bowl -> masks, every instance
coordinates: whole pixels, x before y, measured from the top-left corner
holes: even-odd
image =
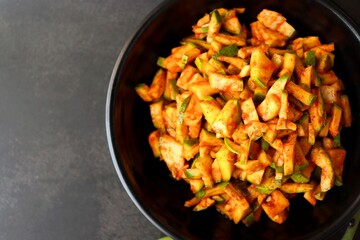
[[[359,119],[360,87],[360,37],[358,28],[350,18],[333,2],[325,0],[212,0],[168,0],[159,5],[144,21],[124,47],[115,65],[109,85],[106,107],[106,124],[108,144],[115,168],[123,185],[131,199],[149,221],[165,234],[176,239],[323,239],[331,239],[346,226],[360,205],[360,147]],[[347,151],[344,173],[344,186],[333,188],[322,202],[313,207],[301,198],[292,199],[289,218],[281,225],[275,223],[263,216],[261,221],[250,227],[233,223],[220,214],[213,208],[198,212],[184,206],[184,202],[193,196],[187,184],[182,181],[176,181],[171,178],[165,164],[154,157],[147,141],[148,134],[153,130],[148,104],[143,102],[136,94],[134,88],[136,84],[144,82],[150,84],[153,76],[158,68],[156,61],[159,56],[167,56],[171,48],[177,46],[182,38],[191,34],[191,26],[206,12],[219,7],[245,7],[246,11],[242,17],[244,23],[248,24],[256,19],[256,15],[265,8],[277,11],[283,14],[298,32],[298,36],[318,35],[322,42],[335,42],[335,72],[344,82],[350,101],[354,118],[352,127],[342,132],[342,143]]]

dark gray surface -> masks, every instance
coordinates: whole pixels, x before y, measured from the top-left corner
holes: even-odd
[[[89,239],[153,239],[162,235],[148,221],[141,216],[124,191],[114,170],[107,146],[105,132],[105,103],[107,87],[114,64],[123,45],[147,13],[161,1],[134,0],[128,1],[109,0],[105,1],[91,0],[86,1],[54,0],[2,0],[0,4],[0,131],[0,239],[12,240]]]
[[[64,0],[1,0],[0,8],[0,157],[0,240],[97,239],[156,239],[162,236],[140,213],[132,203],[120,183],[113,167],[107,147],[104,119],[106,91],[113,66],[123,45],[143,19],[161,0],[152,1],[144,0],[80,0],[76,1]],[[342,5],[360,22],[360,18],[352,0],[343,0]]]

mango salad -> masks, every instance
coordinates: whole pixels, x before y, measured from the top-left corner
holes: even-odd
[[[260,220],[262,214],[281,225],[287,218],[292,197],[302,197],[313,206],[325,198],[327,192],[335,186],[341,186],[346,150],[341,146],[340,136],[341,130],[351,126],[352,116],[348,96],[344,94],[344,83],[333,71],[335,43],[322,43],[318,36],[297,37],[296,31],[280,13],[264,8],[250,25],[243,24],[241,18],[244,8],[225,9],[219,8],[205,14],[192,27],[193,35],[186,37],[164,57],[159,57],[157,61],[159,68],[149,86],[143,82],[134,88],[142,100],[149,103],[151,118],[155,130],[147,137],[154,156],[165,163],[174,179],[187,182],[194,197],[185,202],[185,206],[197,211],[213,207],[235,223],[243,222],[247,227]]]

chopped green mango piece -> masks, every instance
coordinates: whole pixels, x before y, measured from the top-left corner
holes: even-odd
[[[233,44],[229,45],[223,48],[219,51],[213,55],[214,60],[215,59],[218,59],[219,56],[226,56],[231,57],[236,56],[238,52],[238,48],[237,45]]]
[[[232,100],[227,101],[225,105],[220,112],[216,117],[212,124],[212,127],[215,132],[220,134],[223,136],[227,137],[231,137],[237,126],[240,122],[241,121],[241,117],[239,101],[235,99],[230,99]]]
[[[314,147],[311,152],[310,157],[310,158],[317,166],[321,168],[321,172],[320,181],[321,192],[326,192],[332,188],[334,184],[335,177],[334,170],[332,164],[332,162],[329,156],[323,148],[319,147]]]
[[[215,155],[219,165],[222,178],[222,181],[229,181],[232,175],[232,173],[234,169],[234,163],[236,159],[236,155],[233,152],[229,151],[227,147],[223,146]]]
[[[307,52],[305,56],[305,62],[307,66],[315,66],[316,60],[315,56],[315,52],[311,50]]]

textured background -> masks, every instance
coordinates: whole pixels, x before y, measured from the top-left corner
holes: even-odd
[[[104,117],[107,86],[114,64],[123,45],[143,19],[162,0],[76,0],[0,0],[0,169],[0,240],[97,239],[147,239],[151,240],[159,238],[163,235],[145,219],[131,202],[120,183],[112,165],[106,142]],[[350,0],[343,0],[342,4],[349,14],[353,15],[360,22],[358,2]]]

